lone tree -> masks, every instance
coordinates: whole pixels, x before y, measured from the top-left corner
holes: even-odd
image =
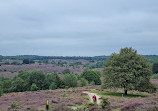
[[[148,64],[147,63],[146,59],[142,56],[137,54],[137,51],[131,48],[124,48],[122,49],[121,49],[119,54],[113,53],[110,57],[105,63],[104,73],[103,88],[107,88],[111,87],[122,88],[124,89],[124,95],[127,95],[127,91],[130,90],[134,90],[143,91],[147,92],[152,93],[156,92],[156,88],[155,85],[151,84],[150,81],[150,77],[152,74],[152,70]]]

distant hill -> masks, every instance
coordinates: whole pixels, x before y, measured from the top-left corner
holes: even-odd
[[[54,59],[69,60],[80,60],[80,59],[84,60],[93,61],[105,61],[110,57],[108,56],[96,56],[92,57],[84,56],[46,56],[30,55],[25,55],[9,56],[4,56],[0,55],[0,60],[4,59],[3,60],[9,59],[14,60],[23,60],[27,58],[27,59],[32,60],[43,60]],[[149,64],[154,64],[152,63],[158,62],[158,55],[143,55],[147,60]]]

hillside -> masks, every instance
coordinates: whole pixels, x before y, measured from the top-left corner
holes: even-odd
[[[90,101],[88,95],[83,93],[85,91],[92,92],[97,94],[102,97],[109,98],[110,103],[111,103],[109,107],[108,108],[112,110],[118,111],[122,109],[121,111],[130,110],[140,110],[140,109],[144,111],[156,111],[158,104],[158,92],[155,94],[151,94],[134,91],[130,91],[128,96],[122,96],[121,89],[105,89],[104,91],[99,87],[101,86],[88,86],[84,87],[78,87],[73,89],[71,88],[67,89],[47,90],[43,90],[32,92],[29,91],[25,92],[11,93],[5,94],[1,97],[0,98],[0,110],[2,111],[6,111],[13,101],[15,101],[19,103],[19,109],[16,109],[17,111],[30,110],[30,111],[35,110],[42,110],[44,111],[46,100],[49,100],[50,106],[55,109],[62,109],[62,107],[65,107],[65,111],[67,109],[66,107],[74,109],[79,108],[86,108],[88,104]],[[100,106],[93,106],[88,109],[92,111],[95,109],[97,110],[101,110]],[[158,88],[158,80],[154,79],[152,81]]]

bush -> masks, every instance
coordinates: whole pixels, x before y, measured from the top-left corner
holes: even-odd
[[[64,74],[70,74],[71,73],[69,69],[65,69],[65,70],[61,72]]]
[[[63,79],[63,82],[65,86],[72,87],[76,87],[77,85],[77,78],[75,74],[66,74]]]
[[[100,72],[99,74],[97,70],[93,70],[87,69],[83,71],[81,75],[81,77],[86,79],[89,83],[93,81],[94,81],[95,85],[100,85],[101,83],[100,76]]]
[[[109,103],[108,98],[103,98],[103,99],[101,103],[101,107],[104,109],[108,106],[110,105],[110,101]]]
[[[151,76],[151,79],[158,79],[158,74],[155,74]]]
[[[83,108],[83,109],[87,109],[93,106],[95,106],[95,104],[93,103],[88,103],[84,105]]]
[[[31,86],[31,89],[29,90],[33,91],[37,91],[38,89],[38,88],[34,82]]]
[[[53,89],[51,90],[57,89],[57,86],[55,82],[52,82],[50,86],[49,85],[49,89]]]
[[[12,105],[7,108],[9,109],[18,109],[20,104],[19,102],[15,101],[10,104]]]
[[[46,74],[45,77],[46,84],[45,87],[47,90],[51,84],[54,83],[56,84],[57,88],[60,87],[61,87],[62,83],[61,78],[57,75],[59,74],[53,73],[49,73],[51,74]]]
[[[95,85],[95,83],[96,82],[92,81],[91,80],[90,85]]]
[[[1,85],[0,88],[0,96],[2,96],[3,92]]]
[[[35,70],[31,72],[30,74],[30,78],[29,82],[30,80],[30,85],[34,83],[36,84],[39,90],[46,89],[46,80],[45,82],[46,78],[45,80],[45,75],[43,71],[37,70]],[[48,86],[47,90],[49,88],[49,84]]]
[[[80,87],[87,86],[88,85],[88,81],[84,78],[81,78],[79,81],[78,86]]]
[[[62,97],[67,97],[65,91],[62,95]]]

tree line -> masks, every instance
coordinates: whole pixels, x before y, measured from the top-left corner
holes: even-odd
[[[101,83],[100,78],[101,74],[99,71],[95,70],[86,69],[79,75],[71,73],[68,74],[68,73],[63,76],[65,77],[61,78],[57,75],[59,74],[53,73],[45,74],[44,72],[37,70],[31,71],[31,72],[24,70],[19,71],[18,75],[14,76],[12,79],[3,77],[0,77],[0,88],[1,96],[3,91],[3,93],[18,92],[28,91],[45,90],[51,89],[64,88],[74,87],[81,86],[79,87],[90,85],[100,85]]]

